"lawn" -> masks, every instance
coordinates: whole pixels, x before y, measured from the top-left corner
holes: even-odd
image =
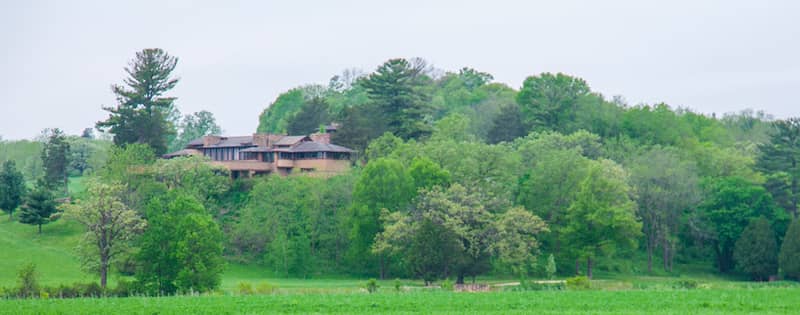
[[[0,313],[17,314],[35,313],[110,314],[252,314],[260,313],[281,314],[306,313],[359,314],[402,314],[413,313],[436,314],[670,314],[793,314],[800,308],[799,289],[775,288],[757,289],[718,290],[622,291],[552,291],[465,293],[439,292],[382,293],[300,294],[281,294],[258,296],[190,296],[146,298],[71,299],[29,300],[0,300]]]

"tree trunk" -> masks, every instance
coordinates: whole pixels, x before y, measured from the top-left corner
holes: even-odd
[[[381,280],[385,280],[386,276],[386,268],[384,258],[382,254],[380,255],[379,256],[379,266],[380,272],[379,270]]]
[[[464,275],[463,273],[459,273],[457,277],[456,285],[457,284],[464,284]]]
[[[580,275],[580,271],[579,260],[580,259],[576,258],[575,263],[575,272],[576,276]]]
[[[38,224],[38,234],[41,234],[42,232],[42,224]]]
[[[652,264],[653,256],[654,238],[652,235],[648,235],[647,247],[648,261],[648,274],[652,274]]]
[[[104,258],[101,258],[100,271],[100,281],[101,287],[104,291],[106,289],[107,281],[108,264],[108,260],[106,257],[102,257]]]
[[[669,255],[669,249],[668,242],[665,237],[662,246],[662,257],[664,269],[665,271],[669,271],[668,263]]]
[[[587,277],[592,280],[593,274],[592,270],[593,266],[593,262],[591,256],[587,257]]]

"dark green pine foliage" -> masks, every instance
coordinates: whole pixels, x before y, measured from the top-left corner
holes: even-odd
[[[0,209],[9,214],[9,220],[13,219],[13,213],[22,202],[26,192],[26,189],[23,175],[16,167],[14,160],[8,160],[3,163],[2,170],[0,170]]]
[[[337,132],[332,134],[331,139],[332,142],[361,152],[364,152],[371,140],[380,137],[386,129],[380,110],[375,104],[365,104],[365,105],[349,107],[344,109],[342,115],[341,126]]]
[[[430,95],[425,89],[426,82],[430,80],[424,73],[424,65],[413,65],[405,59],[392,59],[382,65],[374,72],[360,82],[367,90],[370,100],[381,110],[386,126],[378,135],[387,130],[406,140],[424,138],[431,134],[433,128],[428,121],[433,111],[429,103]]]
[[[65,195],[68,194],[67,188],[68,186],[68,170],[70,163],[69,157],[70,155],[70,146],[63,131],[57,128],[50,130],[46,130],[47,138],[42,150],[41,157],[43,163],[45,184],[51,189],[55,189],[59,188],[64,190]]]
[[[751,221],[749,225],[745,228],[735,245],[734,258],[737,268],[741,271],[749,275],[752,279],[760,281],[769,279],[769,276],[776,274],[778,266],[778,251],[775,233],[767,219],[763,217],[760,217]]]
[[[520,137],[525,136],[528,128],[523,123],[519,106],[515,104],[510,104],[503,107],[495,118],[493,119],[491,127],[488,132],[487,138],[488,142],[493,144],[505,141],[510,141]]]
[[[118,145],[124,145],[132,143],[142,143],[150,145],[158,156],[165,153],[168,146],[168,141],[175,133],[175,127],[168,121],[168,117],[173,110],[174,97],[163,97],[164,93],[172,89],[178,83],[178,79],[171,76],[178,62],[176,57],[171,56],[161,49],[145,49],[136,53],[136,56],[125,69],[128,77],[124,79],[124,85],[113,85],[112,90],[117,97],[118,105],[114,107],[104,107],[110,114],[108,119],[97,123],[97,129],[106,129],[114,135],[114,143]]]
[[[40,180],[36,188],[28,194],[25,204],[21,209],[19,216],[19,220],[21,223],[38,226],[38,233],[41,233],[43,225],[51,222],[51,216],[57,211],[56,204],[53,195],[47,186]]]
[[[787,231],[780,249],[779,262],[780,269],[784,276],[791,279],[800,280],[800,220],[795,219],[790,225]]]
[[[287,124],[287,132],[291,135],[304,135],[317,132],[321,125],[330,123],[329,107],[326,101],[322,98],[313,98],[304,104],[296,114],[290,118]]]
[[[790,118],[785,120],[780,120],[773,123],[774,129],[769,142],[759,145],[760,153],[757,163],[757,168],[770,175],[766,186],[776,198],[781,204],[793,217],[797,217],[799,193],[798,181],[800,176],[800,118]],[[782,177],[786,180],[776,180]]]

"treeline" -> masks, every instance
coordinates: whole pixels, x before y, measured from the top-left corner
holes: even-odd
[[[545,73],[527,78],[519,91],[492,81],[491,75],[467,68],[455,73],[441,73],[419,60],[387,60],[371,74],[354,75],[354,70],[333,78],[328,86],[306,86],[283,93],[261,114],[259,132],[307,132],[334,121],[342,124],[333,137],[335,142],[361,151],[359,177],[353,187],[352,204],[337,206],[351,213],[336,235],[349,235],[349,248],[323,260],[327,265],[351,254],[353,264],[340,269],[365,271],[371,275],[422,275],[409,249],[414,239],[397,239],[402,248],[393,248],[386,242],[399,230],[418,235],[422,226],[435,230],[424,217],[445,216],[440,222],[455,222],[445,205],[431,206],[426,197],[434,191],[444,194],[455,185],[480,202],[461,206],[501,216],[519,207],[545,222],[547,229],[528,229],[538,242],[529,252],[553,254],[562,273],[569,270],[591,274],[593,265],[612,271],[629,271],[641,268],[614,257],[646,255],[648,272],[657,264],[670,273],[675,263],[713,263],[721,273],[744,272],[759,280],[778,273],[778,250],[797,209],[797,136],[800,125],[797,119],[775,120],[761,112],[745,111],[720,117],[709,116],[663,104],[630,106],[620,97],[609,99],[591,90],[584,80],[566,75]],[[473,247],[475,239],[462,237],[469,224],[440,223],[439,234],[430,231],[438,244],[420,252],[446,253],[447,259],[455,256],[446,248],[450,241],[462,250],[468,248],[486,261],[480,272],[507,268],[495,245],[501,240],[487,236],[493,246]],[[421,158],[450,175],[450,181],[429,187],[410,187],[402,177]],[[443,260],[436,263],[437,277],[462,277],[471,273],[458,270],[458,263]],[[762,238],[757,245],[742,240],[742,233],[751,225],[772,238]],[[756,249],[777,248],[759,255],[758,269],[742,254]],[[374,174],[391,174],[391,180],[369,178]],[[497,236],[500,229],[495,225],[483,234]],[[360,182],[368,182],[369,193],[359,192]],[[529,262],[526,273],[540,268]],[[263,249],[276,240],[263,239]]]

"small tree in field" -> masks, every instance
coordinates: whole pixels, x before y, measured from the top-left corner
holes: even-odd
[[[38,233],[41,234],[43,224],[47,224],[51,221],[50,217],[57,211],[56,204],[53,195],[49,189],[41,180],[37,185],[37,188],[27,196],[25,205],[22,208],[19,215],[19,220],[21,223],[38,226]]]
[[[770,275],[775,274],[778,266],[777,255],[777,246],[774,232],[766,218],[761,217],[751,221],[735,244],[734,259],[738,268],[742,271],[748,274],[754,279],[759,281],[768,279]]]
[[[136,211],[128,208],[121,200],[121,193],[125,190],[121,184],[113,183],[104,183],[96,179],[89,179],[87,185],[86,199],[80,200],[75,204],[66,206],[65,216],[80,223],[87,229],[81,244],[79,254],[82,259],[84,268],[99,272],[101,285],[105,290],[109,267],[116,257],[127,249],[127,242],[143,229],[146,222],[140,218]]]
[[[800,279],[800,222],[796,218],[790,225],[787,231],[780,251],[779,262],[780,269],[786,277],[793,279]]]
[[[9,160],[4,162],[0,171],[0,209],[1,209],[9,214],[9,220],[13,218],[13,213],[17,207],[21,204],[25,193],[25,187],[23,175],[16,167],[14,160]]]

